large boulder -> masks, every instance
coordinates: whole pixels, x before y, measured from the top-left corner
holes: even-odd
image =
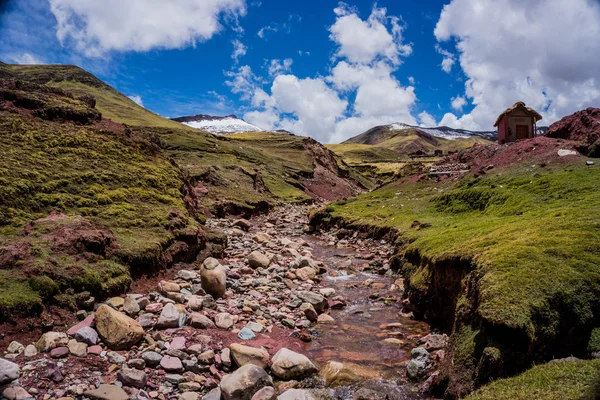
[[[301,380],[310,376],[317,372],[317,368],[306,356],[292,351],[286,348],[282,348],[273,356],[271,369],[273,374],[277,377],[283,380]]]
[[[115,310],[108,305],[102,304],[96,312],[96,329],[100,337],[109,348],[113,350],[126,350],[139,342],[144,337],[144,331],[137,321],[120,312]]]
[[[268,351],[264,347],[256,348],[248,346],[243,345],[238,343],[234,343],[229,347],[233,361],[239,366],[243,366],[247,364],[253,364],[262,368],[267,368],[269,361],[269,355]]]
[[[252,251],[248,256],[248,265],[252,268],[256,269],[257,268],[265,268],[269,266],[270,262],[269,258],[264,254],[258,251]]]
[[[201,286],[204,291],[216,298],[222,297],[225,293],[226,289],[226,269],[215,258],[209,257],[203,262],[201,270]]]
[[[18,365],[10,361],[0,358],[0,386],[7,384],[19,378],[20,374],[20,369]]]
[[[264,387],[274,385],[270,376],[261,368],[252,364],[247,364],[234,371],[232,374],[226,375],[222,378],[220,385],[222,396],[224,400],[251,400],[255,393]]]

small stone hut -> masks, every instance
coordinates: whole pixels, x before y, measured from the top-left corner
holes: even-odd
[[[499,144],[514,142],[521,139],[533,138],[535,135],[537,122],[541,120],[542,116],[532,108],[526,106],[524,102],[516,102],[513,106],[506,109],[497,119],[493,127],[498,127],[498,140]]]

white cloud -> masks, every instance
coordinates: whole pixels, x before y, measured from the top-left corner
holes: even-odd
[[[585,0],[532,0],[525,2],[518,0],[455,0],[445,6],[435,29],[436,38],[441,42],[455,40],[461,68],[466,76],[465,94],[476,107],[468,114],[459,116],[449,113],[442,120],[442,124],[469,129],[491,129],[495,119],[505,108],[520,100],[534,108],[544,116],[543,124],[549,124],[565,115],[600,102],[600,64],[596,55],[600,53],[600,5],[596,2]]]
[[[410,85],[414,85],[415,83],[415,78],[413,76],[409,76],[408,79]]]
[[[467,104],[467,102],[465,98],[461,96],[455,96],[457,97],[453,97],[451,102],[451,106],[454,110],[461,111],[462,111],[463,107]]]
[[[437,126],[435,118],[432,115],[425,111],[423,111],[418,115],[420,123],[419,125],[422,127],[433,127]]]
[[[411,44],[403,44],[402,32],[404,28],[400,24],[400,19],[392,16],[387,16],[387,9],[374,7],[371,14],[367,20],[362,20],[354,9],[343,3],[333,10],[337,16],[336,22],[330,28],[330,39],[339,45],[336,57],[345,58],[354,63],[369,63],[377,59],[385,59],[395,64],[400,63],[400,57],[410,55],[412,51]]]
[[[129,96],[126,96],[133,101],[138,105],[142,107],[144,107],[143,102],[141,96],[137,95],[133,95]]]
[[[275,77],[269,91],[262,90],[261,83],[249,78],[255,75],[249,70],[239,70],[231,75],[230,87],[251,102],[253,109],[245,114],[244,118],[249,122],[268,129],[285,129],[298,134],[311,136],[323,142],[339,142],[375,126],[397,122],[416,124],[416,119],[410,114],[417,97],[412,86],[403,87],[393,74],[401,64],[400,57],[409,55],[411,46],[403,43],[399,18],[386,15],[386,9],[374,7],[371,15],[364,21],[352,10],[343,4],[335,9],[336,21],[330,28],[330,38],[337,46],[336,58],[329,75],[312,78],[300,78],[286,73],[291,65],[291,60],[271,60],[268,65],[270,75]],[[354,36],[358,31],[368,43],[364,44]],[[249,81],[257,83],[253,86]]]
[[[232,58],[236,63],[238,62],[240,57],[246,55],[247,51],[247,47],[239,40],[236,39],[232,41],[233,48]]]
[[[78,50],[89,56],[100,56],[109,51],[146,51],[157,48],[167,49],[182,48],[209,39],[222,28],[220,20],[227,18],[232,20],[234,26],[238,26],[237,18],[246,14],[245,0],[179,0],[175,1],[153,0],[49,0],[52,12],[57,20],[57,36],[61,43],[72,41]]]
[[[442,70],[447,73],[450,73],[456,61],[456,59],[455,55],[448,51],[442,48],[438,45],[435,46],[437,52],[443,56],[443,59],[441,65]]]
[[[305,51],[299,50],[298,53],[300,56],[310,56],[311,53],[309,51]]]
[[[266,27],[262,27],[257,33],[257,35],[260,37],[258,38],[264,39],[267,33],[270,32],[278,32],[278,27],[274,26],[264,26]]]
[[[263,83],[262,79],[253,73],[251,67],[247,65],[238,67],[237,71],[228,71],[224,73],[230,80],[226,81],[225,84],[230,87],[232,92],[241,96],[242,100],[251,100],[254,93]]]
[[[271,60],[268,64],[268,74],[273,77],[281,74],[289,72],[291,69],[291,65],[293,64],[293,60],[289,58],[283,60],[275,59]]]
[[[9,56],[9,59],[13,62],[17,64],[23,64],[27,65],[38,64],[44,64],[44,61],[38,57],[29,53],[26,52],[21,54]]]

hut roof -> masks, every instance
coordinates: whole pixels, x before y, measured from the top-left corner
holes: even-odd
[[[510,113],[519,108],[526,112],[529,115],[534,118],[536,122],[542,119],[542,116],[537,112],[533,109],[529,107],[526,107],[526,103],[518,101],[520,102],[517,102],[512,106],[506,109],[497,119],[494,125],[494,127],[498,126],[505,115]]]

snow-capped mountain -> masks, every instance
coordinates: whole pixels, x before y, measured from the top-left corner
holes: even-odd
[[[204,130],[214,134],[227,134],[247,132],[256,132],[264,130],[254,125],[250,124],[234,115],[223,116],[223,117],[199,114],[199,115],[174,118],[171,119],[194,128]]]
[[[390,130],[416,129],[436,137],[452,140],[454,139],[474,137],[474,136],[492,140],[497,139],[497,131],[472,131],[461,129],[456,129],[445,126],[426,128],[417,126],[413,126],[402,123],[395,123],[388,126]]]

